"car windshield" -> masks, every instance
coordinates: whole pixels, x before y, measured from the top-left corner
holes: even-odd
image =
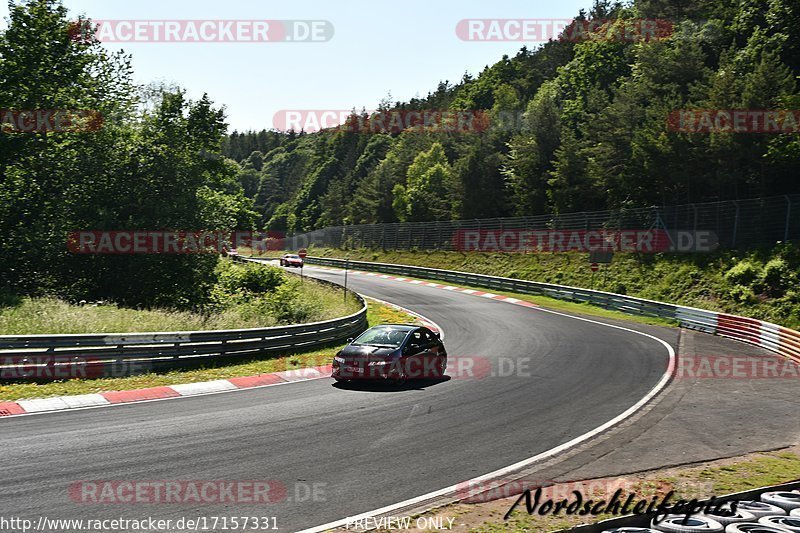
[[[374,328],[367,331],[357,338],[353,343],[355,345],[365,345],[397,348],[401,345],[408,332],[404,330],[384,327]]]
[[[292,259],[299,259],[299,256],[295,255],[288,255],[287,258]]]

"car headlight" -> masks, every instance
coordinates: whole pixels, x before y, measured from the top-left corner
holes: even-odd
[[[345,359],[341,357],[337,356],[335,356],[334,359],[335,362],[340,363],[344,363],[345,361]]]

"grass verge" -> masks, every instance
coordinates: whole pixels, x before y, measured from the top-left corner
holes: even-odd
[[[259,305],[252,302],[238,302],[223,310],[206,314],[187,311],[124,308],[111,303],[72,304],[55,298],[22,298],[12,305],[0,306],[0,335],[64,334],[185,331],[259,328],[274,326],[280,322],[266,305]],[[358,311],[359,305],[353,299],[343,300],[341,290],[307,279],[302,284],[292,278],[293,293],[287,296],[284,300],[302,308],[296,315],[303,319],[295,322],[316,322],[346,316]]]
[[[11,401],[26,399],[85,394],[122,390],[128,390],[247,376],[308,367],[329,364],[333,356],[342,346],[336,345],[315,350],[293,353],[270,355],[260,358],[252,358],[230,362],[221,361],[203,368],[188,370],[173,370],[119,378],[79,379],[41,383],[20,382],[0,384],[0,401]],[[387,323],[418,323],[416,318],[402,311],[370,300],[368,308],[368,321],[370,326]]]

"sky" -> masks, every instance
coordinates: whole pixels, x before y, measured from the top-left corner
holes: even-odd
[[[393,101],[403,101],[433,91],[441,79],[457,83],[466,71],[474,75],[503,56],[516,54],[523,45],[533,48],[541,43],[503,40],[499,42],[461,40],[455,30],[462,19],[571,19],[581,8],[589,9],[593,0],[406,0],[397,3],[384,0],[228,0],[224,1],[196,0],[62,0],[73,16],[84,14],[96,20],[132,21],[305,20],[327,21],[334,31],[331,39],[321,42],[171,42],[103,43],[110,50],[122,49],[131,54],[136,83],[165,82],[180,85],[194,100],[207,92],[216,105],[225,106],[231,131],[272,129],[275,115],[282,110],[326,110],[373,109],[390,94]],[[6,27],[8,11],[5,0],[0,2],[1,27]]]

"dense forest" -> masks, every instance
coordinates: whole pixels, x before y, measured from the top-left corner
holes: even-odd
[[[564,37],[504,58],[475,76],[467,74],[456,85],[444,80],[427,97],[381,105],[388,110],[482,110],[498,124],[511,115],[523,117],[514,127],[493,127],[481,132],[448,132],[414,129],[401,132],[363,133],[340,127],[311,133],[289,131],[233,132],[225,141],[223,153],[241,164],[238,179],[246,196],[253,200],[263,228],[298,232],[331,225],[525,215],[745,198],[799,192],[800,145],[797,134],[734,133],[684,133],[668,127],[669,113],[683,109],[800,109],[797,78],[800,73],[800,2],[791,0],[637,0],[624,4],[599,0],[589,12],[581,12],[575,20],[604,20],[595,33],[579,40]],[[614,27],[640,18],[672,21],[670,34],[657,39],[625,39]]]
[[[383,111],[445,110],[480,111],[490,118],[488,129],[464,132],[427,128],[371,134],[339,127],[314,133],[267,131],[228,134],[224,112],[206,96],[192,102],[179,87],[134,85],[129,56],[105,52],[86,21],[73,21],[59,0],[21,0],[10,3],[9,26],[0,32],[0,110],[90,110],[103,124],[63,131],[14,131],[15,113],[2,113],[0,150],[0,302],[10,294],[53,293],[69,299],[109,298],[124,304],[190,307],[203,303],[215,281],[216,255],[78,255],[69,253],[65,236],[74,230],[203,230],[262,229],[302,231],[329,225],[523,215],[773,195],[799,191],[800,143],[796,134],[684,133],[669,128],[666,117],[676,109],[800,109],[800,3],[794,0],[639,0],[627,5],[602,0],[577,19],[606,21],[585,39],[556,39],[532,50],[526,48],[453,85],[445,80],[423,98],[379,104]],[[637,18],[673,20],[672,34],[652,41],[609,38],[609,29]],[[521,117],[508,127],[504,117]]]
[[[10,3],[9,27],[0,33],[0,108],[8,110],[89,110],[103,118],[101,128],[70,127],[69,132],[43,126],[33,133],[13,128],[14,114],[5,113],[0,140],[0,304],[24,294],[53,294],[71,300],[110,299],[125,304],[184,308],[202,305],[216,280],[217,255],[76,255],[68,252],[67,232],[78,230],[223,230],[252,228],[257,216],[237,180],[238,165],[220,154],[227,128],[223,113],[206,97],[190,102],[182,90],[159,86],[139,87],[133,83],[129,56],[105,52],[88,24],[71,21],[66,8],[58,0],[28,0]]]

